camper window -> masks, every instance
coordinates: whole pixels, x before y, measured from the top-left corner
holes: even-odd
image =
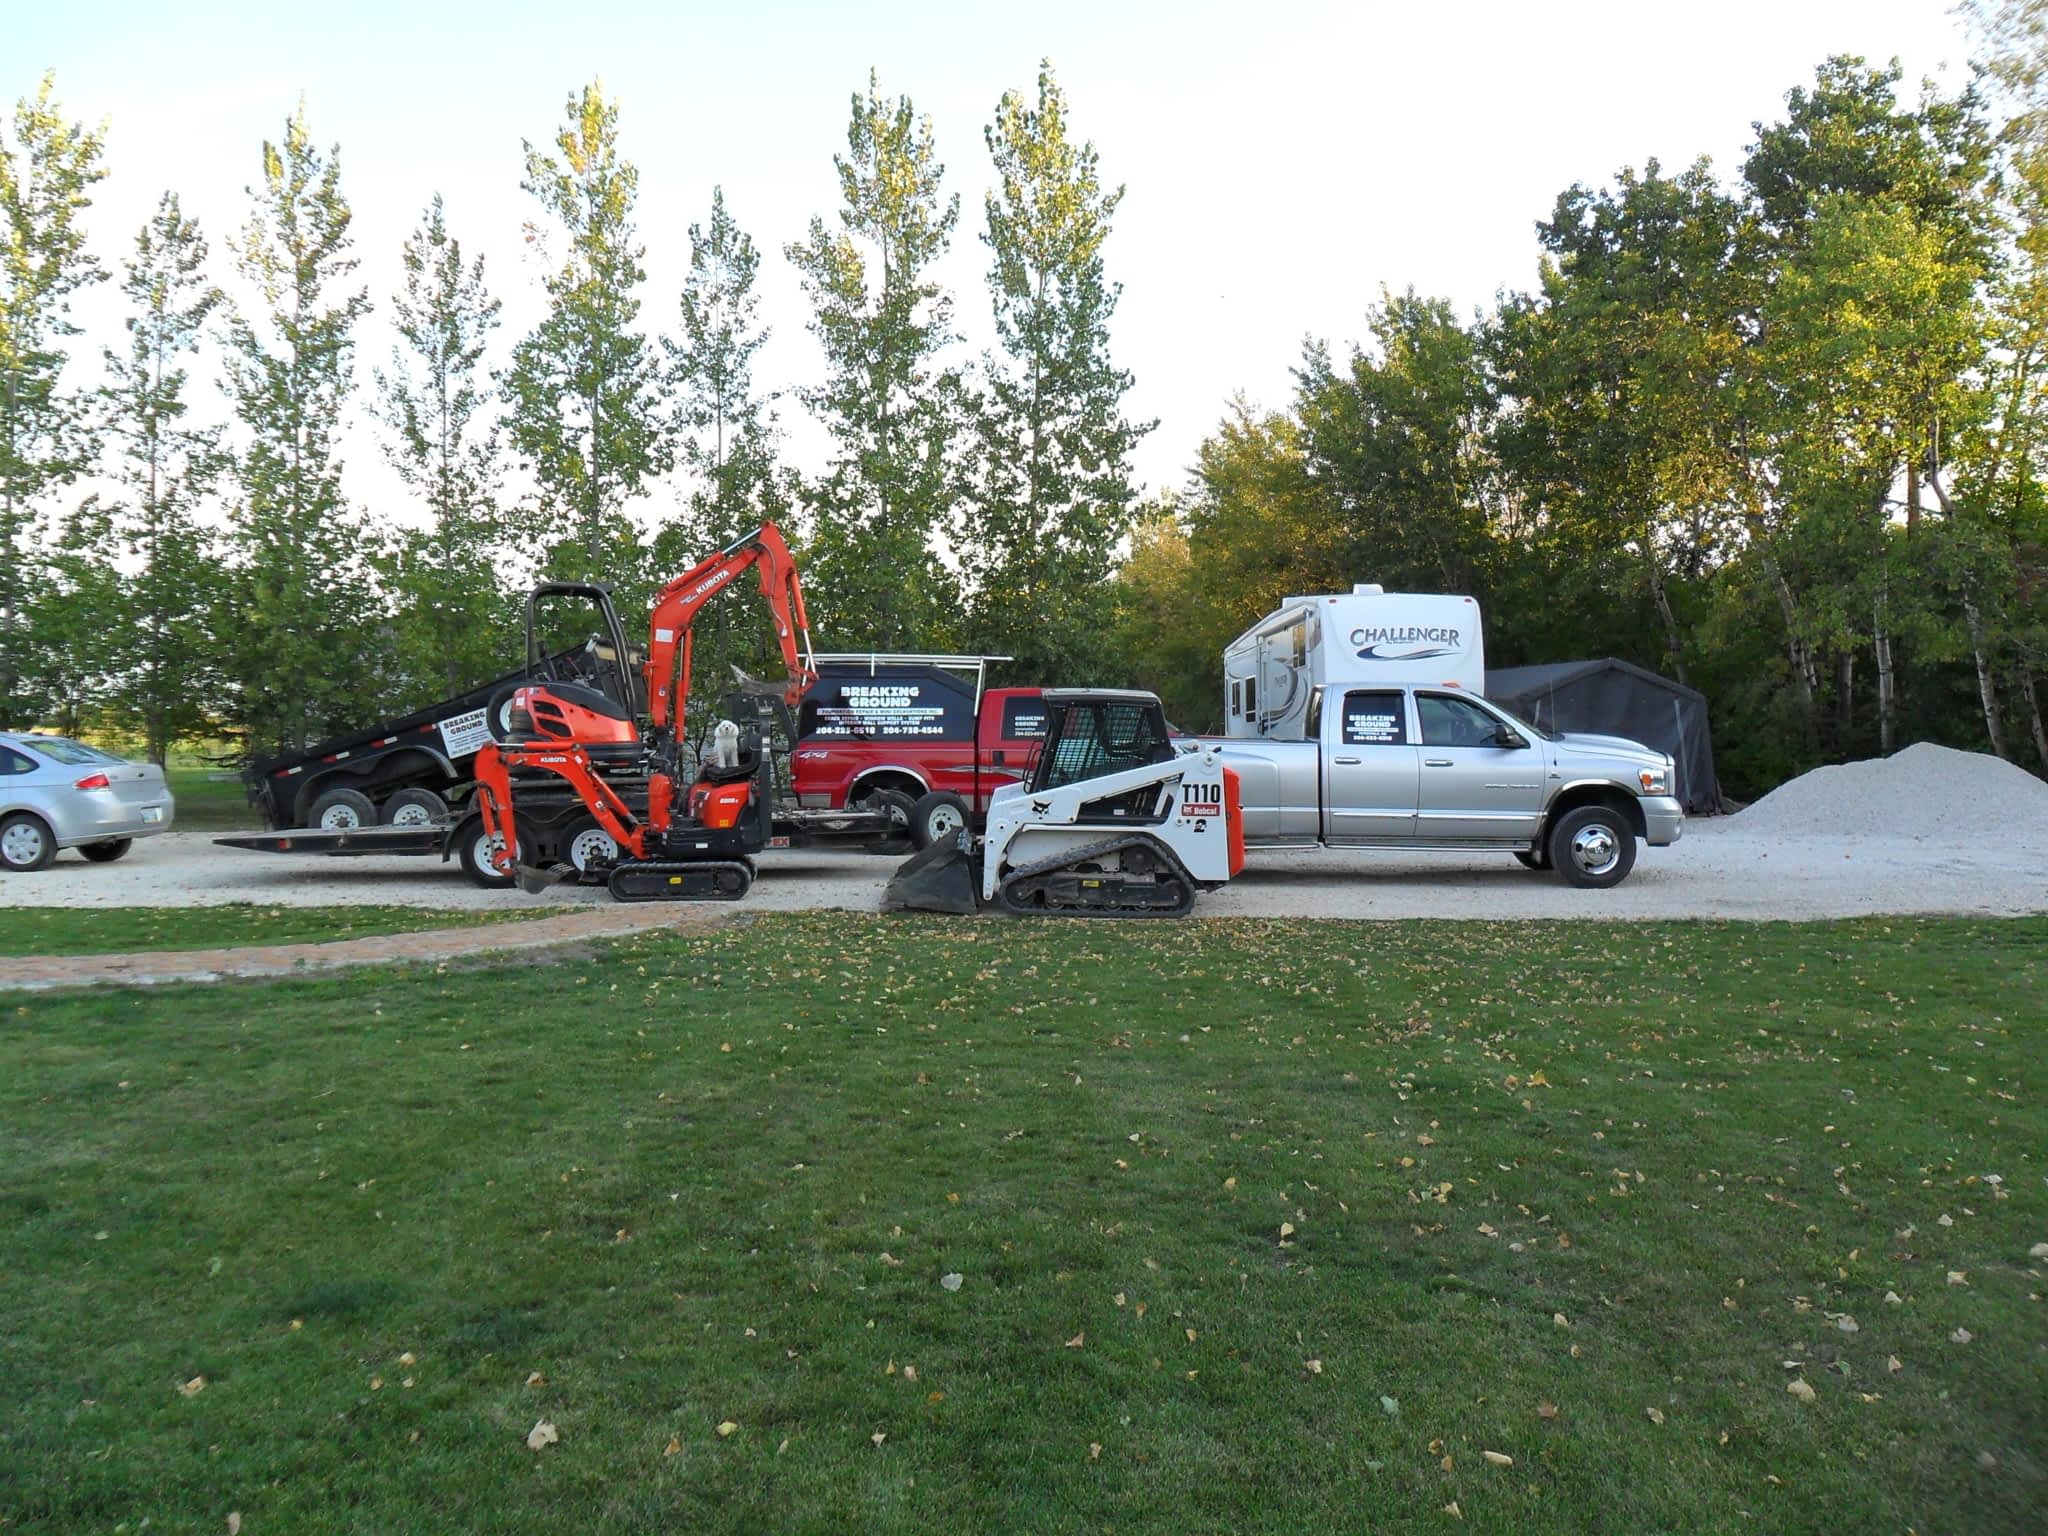
[[[1255,722],[1258,718],[1257,709],[1257,678],[1246,678],[1244,682],[1244,714]]]
[[[1230,694],[1229,707],[1232,718],[1242,718],[1242,684],[1240,680],[1232,679],[1230,686]]]

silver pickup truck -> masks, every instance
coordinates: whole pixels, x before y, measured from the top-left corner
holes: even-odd
[[[1555,869],[1569,885],[1596,888],[1616,885],[1631,871],[1639,838],[1654,847],[1674,844],[1685,830],[1670,757],[1623,738],[1575,734],[1549,735],[1480,698],[1457,690],[1383,685],[1316,689],[1309,702],[1304,739],[1227,738],[1223,761],[1239,774],[1246,846],[1272,848],[1316,846],[1511,852],[1529,869]]]

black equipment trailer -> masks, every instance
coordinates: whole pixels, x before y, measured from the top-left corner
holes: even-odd
[[[526,606],[526,665],[418,710],[333,736],[303,749],[253,760],[242,773],[249,800],[271,828],[358,832],[380,826],[421,831],[462,819],[456,813],[471,786],[476,752],[506,728],[511,695],[518,686],[536,680],[584,683],[638,714],[644,709],[639,678],[606,587],[594,584],[544,583],[529,593]],[[540,637],[541,612],[564,601],[589,604],[595,612],[596,633],[582,644],[544,655]]]

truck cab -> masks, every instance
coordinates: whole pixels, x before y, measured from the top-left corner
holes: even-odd
[[[1223,758],[1241,777],[1245,843],[1254,849],[1311,846],[1510,851],[1532,868],[1553,868],[1574,886],[1618,884],[1633,864],[1636,841],[1665,847],[1683,836],[1683,813],[1675,796],[1673,760],[1642,745],[1615,737],[1548,734],[1455,685],[1361,682],[1317,685],[1308,692],[1297,738],[1227,739]]]
[[[995,789],[1026,777],[1046,729],[1046,709],[1039,688],[982,688],[982,666],[1001,657],[819,656],[819,677],[798,708],[792,750],[792,788],[802,808],[840,810],[859,806],[886,791],[916,803],[929,795],[952,796],[977,819],[984,814]]]

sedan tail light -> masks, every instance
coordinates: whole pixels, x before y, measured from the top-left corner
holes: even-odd
[[[102,772],[92,774],[75,781],[74,788],[84,790],[106,789],[111,787],[111,781],[107,773]]]

